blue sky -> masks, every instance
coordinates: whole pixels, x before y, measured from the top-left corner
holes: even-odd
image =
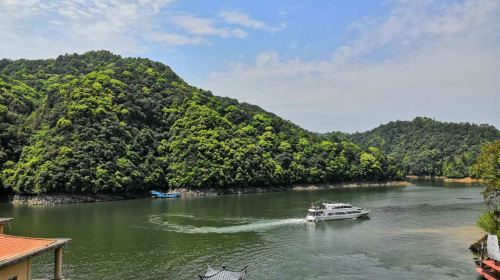
[[[259,53],[269,50],[278,50],[283,58],[321,59],[330,55],[333,49],[340,45],[348,36],[349,25],[358,19],[369,16],[379,16],[386,12],[387,4],[370,1],[354,1],[350,0],[332,1],[317,1],[206,1],[201,6],[199,1],[177,2],[176,8],[183,11],[189,11],[199,16],[210,18],[217,18],[220,13],[226,11],[235,11],[249,15],[253,18],[279,30],[274,32],[268,32],[260,30],[249,30],[246,38],[211,38],[211,46],[200,47],[196,46],[174,50],[170,53],[160,47],[150,54],[154,58],[169,63],[180,74],[194,84],[203,84],[209,74],[215,69],[220,69],[235,62],[252,62]]]
[[[352,132],[370,129],[379,124],[398,119],[408,120],[418,116],[427,116],[446,121],[500,124],[500,0],[404,0],[362,1],[358,0],[262,1],[107,0],[0,0],[0,58],[47,58],[66,53],[81,53],[89,50],[104,49],[126,56],[147,57],[167,64],[190,84],[212,91],[216,95],[227,96],[258,105],[296,123],[309,130],[322,132],[336,130]]]

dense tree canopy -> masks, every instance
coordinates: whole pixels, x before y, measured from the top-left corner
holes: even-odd
[[[481,148],[481,152],[477,159],[476,163],[472,167],[472,171],[475,176],[484,179],[487,187],[483,193],[486,205],[487,205],[488,209],[478,220],[478,225],[488,232],[500,236],[500,140],[498,140],[493,142],[484,144]]]
[[[331,139],[348,139],[365,148],[371,146],[377,147],[383,152],[394,158],[402,167],[405,173],[415,175],[424,175],[454,177],[465,177],[473,175],[471,169],[479,153],[481,144],[490,141],[500,139],[500,133],[495,127],[487,125],[478,125],[466,123],[451,123],[441,122],[428,118],[419,117],[411,121],[398,121],[387,123],[367,132],[350,134],[334,133],[329,135]]]
[[[63,55],[56,59],[38,60],[0,60],[0,184],[17,192],[32,193],[57,192],[125,192],[169,187],[214,188],[281,185],[358,180],[384,180],[401,178],[402,174],[395,166],[394,161],[376,148],[362,148],[346,140],[332,140],[327,137],[309,132],[262,109],[233,99],[214,96],[209,92],[188,85],[167,66],[147,59],[119,57],[104,50],[77,55]]]

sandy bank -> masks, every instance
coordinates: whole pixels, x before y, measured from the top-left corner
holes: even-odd
[[[445,178],[444,181],[447,182],[465,183],[483,183],[484,181],[483,179],[479,179],[468,177],[464,178]]]
[[[406,178],[409,179],[422,179],[439,180],[443,180],[444,182],[457,183],[483,183],[484,181],[483,179],[479,179],[470,177],[460,178],[449,178],[442,176],[421,176],[411,175],[407,175]]]
[[[399,186],[404,186],[411,185],[411,183],[404,181],[390,181],[386,182],[357,182],[335,183],[313,184],[298,184],[287,187],[273,187],[261,188],[257,187],[239,188],[213,189],[175,189],[171,191],[181,192],[183,195],[190,196],[207,196],[214,195],[237,194],[262,193],[269,192],[292,191],[307,191],[323,189],[342,188],[365,187],[376,187]]]

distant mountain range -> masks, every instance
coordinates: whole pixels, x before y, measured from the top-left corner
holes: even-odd
[[[418,117],[411,121],[396,121],[381,125],[376,128],[366,132],[350,134],[335,133],[330,135],[341,136],[356,143],[362,147],[376,147],[399,163],[406,174],[454,177],[465,177],[471,175],[470,168],[479,153],[481,144],[500,139],[500,132],[493,126],[485,124],[478,125],[467,123],[456,123],[442,122],[423,117]]]

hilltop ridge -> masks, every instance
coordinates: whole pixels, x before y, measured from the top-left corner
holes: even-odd
[[[141,58],[124,58],[106,51],[92,51],[81,55],[69,54],[46,60],[0,60],[0,169],[2,186],[19,193],[44,193],[59,192],[82,193],[119,192],[142,191],[154,188],[209,188],[285,186],[298,183],[314,183],[348,181],[381,181],[403,178],[394,162],[376,148],[371,147],[364,149],[349,141],[331,141],[321,135],[315,134],[258,107],[229,98],[217,97],[210,92],[189,85],[164,64]]]
[[[483,124],[441,122],[430,118],[418,117],[410,121],[392,121],[365,132],[350,134],[335,133],[331,135],[355,142],[362,147],[376,147],[389,156],[394,158],[402,167],[406,174],[419,175],[442,176],[460,178],[473,175],[471,169],[479,153],[482,144],[500,139],[500,132],[494,126]]]

